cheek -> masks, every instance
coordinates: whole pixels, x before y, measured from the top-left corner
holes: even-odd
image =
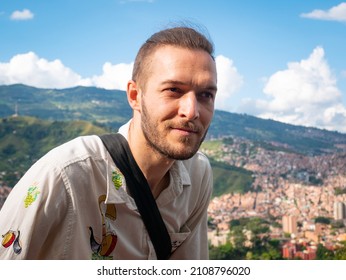
[[[214,113],[214,106],[203,107],[200,112],[200,118],[202,123],[206,126],[207,126],[211,123]]]
[[[145,120],[146,121],[151,123],[151,125],[156,127],[158,130],[162,123],[173,118],[174,114],[165,106],[159,104],[151,105],[153,106],[146,106],[146,110],[145,115],[146,115]]]
[[[178,106],[174,102],[170,102],[163,100],[159,100],[154,104],[156,105],[152,106],[151,111],[148,111],[153,115],[155,115],[157,119],[165,120],[174,118],[177,115],[178,111]]]

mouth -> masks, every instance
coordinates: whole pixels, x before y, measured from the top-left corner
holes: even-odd
[[[179,126],[174,126],[170,128],[172,129],[172,130],[178,133],[182,136],[187,136],[198,135],[199,133],[199,129],[195,127]]]
[[[198,135],[194,132],[182,129],[175,129],[175,131],[180,135],[178,136],[186,137],[190,137],[194,135]]]
[[[180,137],[187,137],[200,136],[200,135],[203,130],[201,126],[195,123],[191,122],[187,122],[181,121],[182,122],[177,121],[179,122],[172,122],[167,124],[167,128],[168,128],[174,133]]]
[[[187,133],[193,133],[197,134],[198,132],[199,131],[191,129],[185,128],[178,128],[180,127],[174,128],[173,126],[173,129],[179,131]]]

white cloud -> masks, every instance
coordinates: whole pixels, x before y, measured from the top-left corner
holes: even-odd
[[[232,106],[231,98],[234,94],[243,84],[243,77],[239,74],[237,69],[234,65],[232,60],[224,56],[220,55],[215,58],[217,70],[217,76],[218,80],[217,84],[218,88],[216,99],[215,108],[223,110],[231,110]]]
[[[38,57],[33,51],[25,54],[19,54],[15,56],[7,63],[0,63],[0,84],[10,84],[21,83],[32,86],[44,88],[64,88],[74,86],[83,82],[80,76],[62,64],[60,60],[49,61]]]
[[[108,62],[103,65],[103,73],[99,76],[94,76],[90,78],[82,78],[80,75],[64,65],[60,60],[49,61],[43,58],[39,58],[34,52],[29,52],[24,54],[19,54],[12,57],[8,63],[0,63],[0,84],[4,84],[6,85],[20,83],[41,88],[63,88],[72,87],[80,85],[85,86],[94,86],[102,88],[126,90],[127,81],[131,78],[133,63],[128,64],[120,63],[122,64],[113,65]]]
[[[21,10],[23,11],[18,11],[18,10],[13,12],[10,17],[13,20],[29,20],[34,18],[34,15],[30,10],[26,9]]]
[[[98,76],[93,76],[92,78],[88,79],[90,84],[99,87],[107,89],[113,89],[126,90],[127,83],[131,78],[133,66],[133,63],[127,64],[124,63],[113,65],[109,62],[106,62],[103,66],[103,71],[102,75]]]
[[[247,100],[245,103],[246,107],[253,106],[252,111],[256,113],[259,117],[268,118],[284,122],[298,125],[311,126],[346,132],[346,109],[342,103],[342,96],[340,91],[337,86],[337,82],[324,56],[324,49],[321,47],[316,47],[308,58],[299,62],[294,62],[288,63],[288,68],[284,70],[274,73],[268,80],[263,91],[268,99],[256,100]]]
[[[322,10],[313,10],[313,11],[309,13],[305,13],[301,14],[301,17],[322,20],[341,21],[346,21],[346,3],[344,2],[338,5],[333,7],[326,11]]]

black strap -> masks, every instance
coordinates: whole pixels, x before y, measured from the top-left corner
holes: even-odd
[[[101,139],[111,156],[114,162],[124,176],[126,181],[126,184],[137,206],[139,212],[145,225],[154,247],[158,259],[168,259],[170,256],[172,247],[170,237],[157,205],[147,181],[141,170],[135,160],[132,154],[127,141],[121,134],[117,133],[118,134],[108,134],[100,136]]]

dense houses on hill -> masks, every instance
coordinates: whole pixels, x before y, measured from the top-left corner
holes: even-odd
[[[270,238],[282,240],[282,253],[284,258],[315,259],[317,245],[322,244],[326,247],[331,249],[341,246],[341,241],[346,241],[346,236],[344,224],[346,218],[345,211],[346,193],[346,153],[316,156],[310,156],[273,150],[269,151],[262,148],[253,146],[251,142],[244,140],[235,140],[232,145],[223,145],[221,151],[203,151],[211,156],[218,157],[218,160],[253,171],[255,176],[253,186],[254,191],[245,193],[226,194],[212,199],[208,212],[210,223],[215,226],[210,229],[209,238],[212,245],[217,246],[225,243],[229,240],[230,224],[231,220],[249,217],[258,217],[271,221],[280,226],[270,227]],[[324,217],[335,224],[325,224],[316,222],[317,217]]]

